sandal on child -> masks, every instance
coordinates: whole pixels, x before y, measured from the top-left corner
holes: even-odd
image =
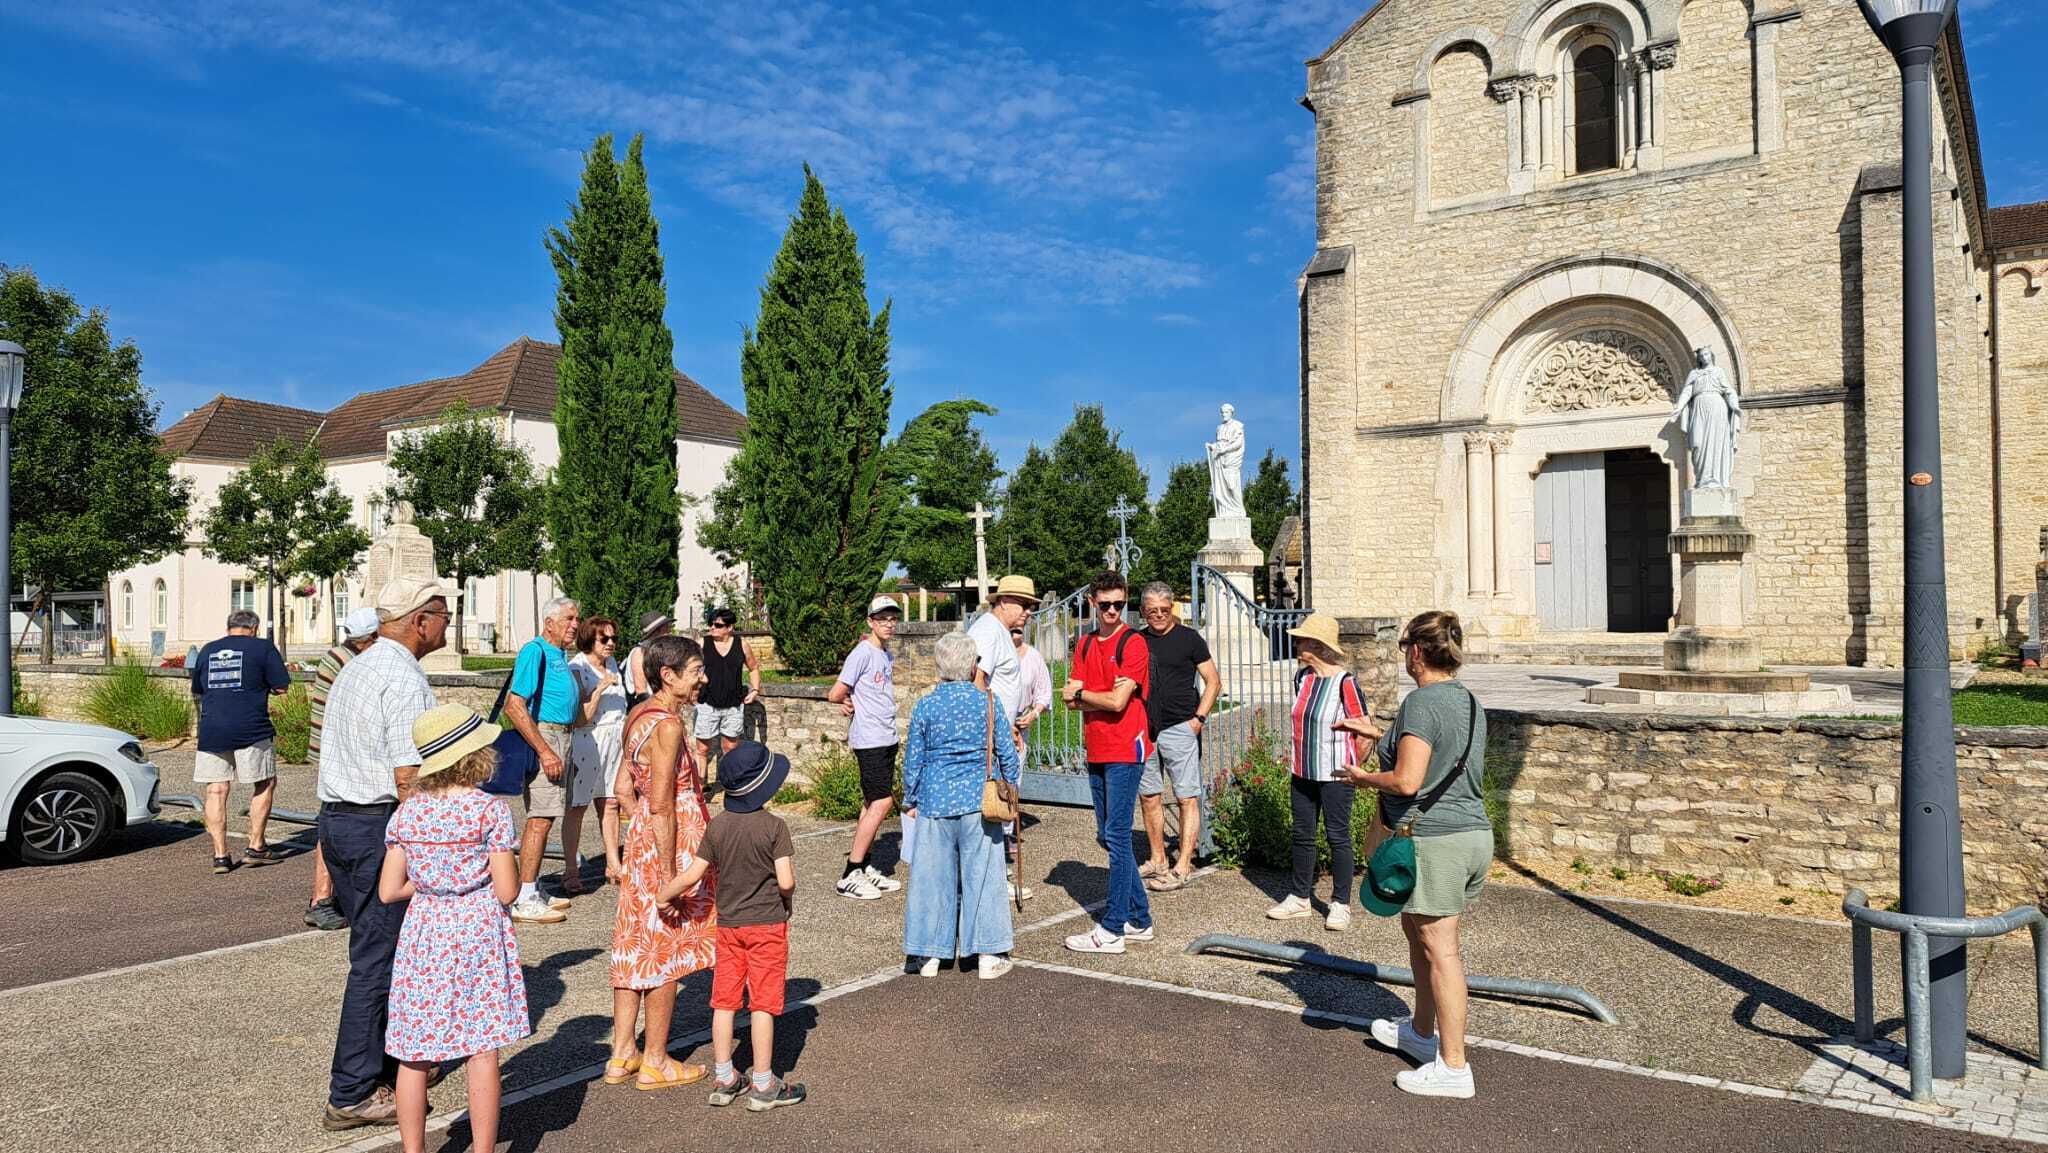
[[[634,1088],[640,1091],[654,1091],[693,1083],[702,1079],[708,1074],[708,1067],[700,1063],[684,1063],[671,1060],[660,1070],[653,1070],[643,1064]],[[651,1072],[653,1079],[648,1079]]]
[[[637,1053],[630,1057],[624,1058],[611,1058],[606,1061],[603,1080],[605,1085],[620,1085],[631,1079],[642,1067],[642,1057]]]

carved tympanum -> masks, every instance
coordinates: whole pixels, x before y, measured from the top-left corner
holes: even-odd
[[[1621,330],[1582,331],[1552,346],[1536,362],[1526,389],[1526,411],[1534,413],[1565,413],[1669,403],[1673,373],[1663,355],[1640,337]]]

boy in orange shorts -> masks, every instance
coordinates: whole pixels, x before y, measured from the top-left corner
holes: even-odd
[[[786,822],[764,808],[786,780],[791,768],[786,757],[771,753],[756,741],[738,742],[719,759],[719,774],[724,793],[724,810],[710,820],[695,860],[662,889],[661,899],[673,902],[715,868],[714,899],[718,913],[717,961],[710,1003],[713,1010],[714,1085],[708,1103],[725,1107],[745,1095],[748,1110],[764,1111],[805,1101],[805,1087],[776,1077],[772,1068],[775,1019],[783,1011],[787,958],[787,930],[794,890],[793,846]],[[735,1022],[744,997],[751,1012],[752,1079],[742,1078],[734,1068]]]

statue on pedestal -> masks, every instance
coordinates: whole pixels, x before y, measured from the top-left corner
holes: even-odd
[[[386,583],[399,578],[411,577],[440,582],[433,543],[414,523],[415,513],[410,502],[398,501],[392,506],[387,526],[375,538],[366,553],[362,573],[365,599],[373,602]],[[451,648],[437,651],[422,659],[422,666],[431,671],[451,671],[460,669],[460,656]],[[458,605],[450,604],[450,610],[458,610]]]
[[[1216,441],[1205,443],[1211,482],[1211,494],[1217,520],[1245,518],[1241,475],[1245,449],[1245,428],[1234,416],[1234,406],[1225,403],[1221,408],[1222,421],[1217,428]]]
[[[1691,488],[1697,490],[1725,490],[1731,488],[1735,454],[1743,416],[1739,396],[1709,349],[1701,347],[1695,353],[1697,367],[1688,374],[1674,408],[1673,417],[1687,438],[1693,473]]]

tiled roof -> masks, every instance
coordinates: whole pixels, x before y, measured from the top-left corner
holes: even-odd
[[[161,434],[162,449],[174,455],[229,460],[246,460],[257,450],[282,439],[304,440],[318,431],[324,416],[319,412],[218,395],[214,399],[180,419]]]
[[[552,420],[556,396],[561,346],[522,336],[466,373],[373,392],[359,393],[326,415],[220,396],[162,433],[165,449],[178,455],[220,456],[245,460],[251,443],[268,444],[277,434],[238,433],[227,427],[218,435],[209,431],[220,413],[235,413],[234,428],[251,423],[244,410],[295,415],[300,436],[317,430],[321,454],[328,459],[383,454],[389,431],[428,421],[458,400],[472,407]],[[690,440],[737,443],[746,418],[682,372],[675,372],[677,435]]]
[[[1997,207],[1989,211],[1990,248],[1995,252],[2018,248],[2048,245],[2048,200],[2035,203]]]

